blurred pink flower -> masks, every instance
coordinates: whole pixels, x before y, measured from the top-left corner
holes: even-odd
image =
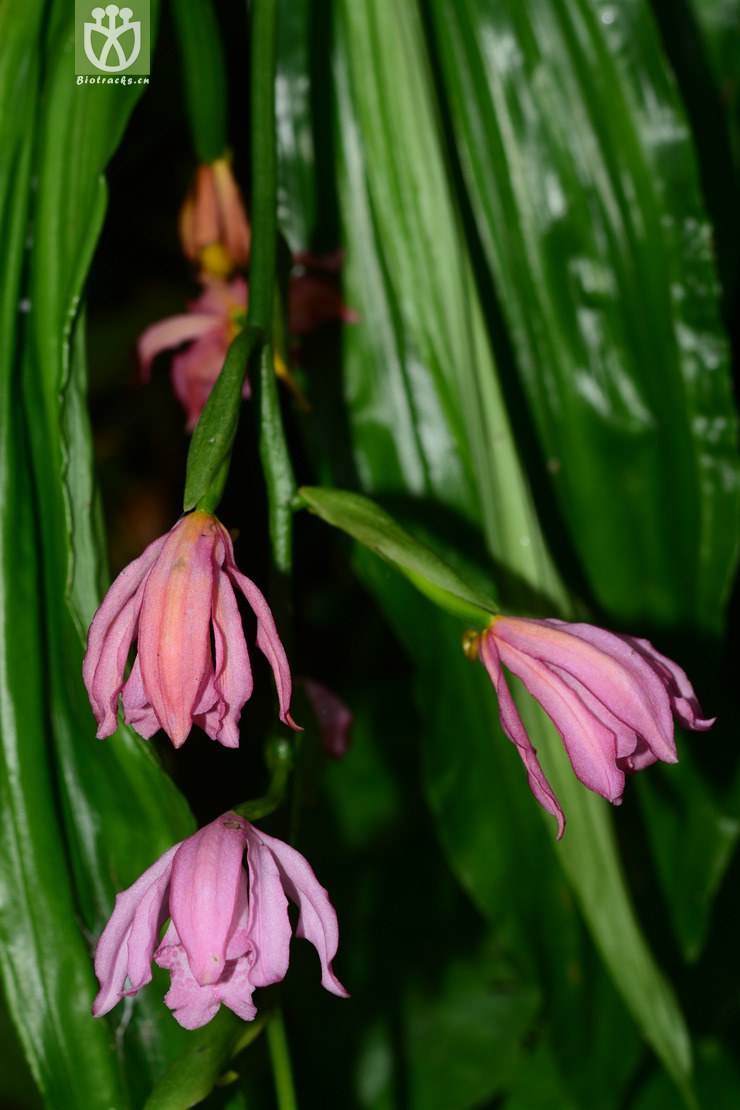
[[[118,574],[91,623],[82,672],[101,738],[116,731],[118,698],[122,695],[125,720],[146,738],[163,728],[177,748],[185,741],[194,722],[227,747],[239,746],[239,715],[253,688],[250,663],[234,588],[239,587],[257,617],[257,644],[268,659],[275,675],[282,721],[296,729],[289,712],[292,687],[290,668],[269,607],[259,588],[239,571],[234,560],[232,541],[222,523],[199,509],[181,518],[169,532],[149,545],[142,555]],[[124,670],[133,640],[139,649],[128,679],[124,681]]]
[[[703,719],[694,691],[684,671],[643,639],[617,634],[587,624],[497,616],[477,642],[478,653],[496,688],[501,724],[507,736],[514,742],[525,765],[532,791],[543,807],[558,818],[560,838],[565,824],[563,813],[539,763],[504,676],[502,664],[518,677],[552,720],[560,734],[577,778],[586,786],[615,804],[621,803],[626,771],[635,772],[659,760],[669,763],[677,762],[673,717],[688,729],[703,730],[713,725],[715,719]]]
[[[126,890],[117,895],[114,911],[97,944],[94,968],[101,987],[92,1007],[95,1017],[108,1013],[124,996],[133,995],[152,979],[151,960],[171,972],[171,986],[164,999],[181,1026],[192,1030],[208,1023],[223,1004],[247,1022],[256,1016],[252,990],[281,981],[288,971],[291,934],[287,897],[299,907],[296,935],[311,941],[320,957],[323,987],[342,998],[349,996],[331,969],[338,946],[338,922],[326,890],[319,883],[306,859],[296,849],[262,832],[233,812],[228,812],[169,850]],[[171,921],[161,942],[158,936],[168,917]],[[245,847],[247,851],[247,871],[242,864]]]
[[[337,694],[324,684],[305,676],[301,680],[316,717],[321,736],[322,746],[326,755],[334,759],[339,759],[345,756],[350,746],[350,734],[353,722],[353,714],[347,705]]]
[[[229,345],[244,325],[247,311],[248,287],[245,278],[237,277],[229,282],[212,278],[206,279],[201,295],[188,304],[186,313],[171,317],[149,326],[139,338],[137,349],[142,380],[150,380],[152,362],[162,352],[189,344],[173,356],[171,369],[173,388],[187,415],[187,430],[192,431],[223,365]],[[322,260],[320,256],[299,255],[298,259],[308,259],[315,273],[301,260],[298,271],[290,280],[288,296],[288,328],[295,337],[304,336],[329,321],[358,322],[359,315],[343,304],[339,289],[325,274],[332,274],[341,262],[341,252],[336,252]],[[276,350],[274,356],[276,375],[285,380],[302,401],[302,396],[280,352]],[[249,397],[249,384],[245,383],[243,395]]]
[[[171,317],[149,326],[140,336],[137,347],[142,379],[146,382],[150,379],[152,361],[163,351],[189,344],[185,349],[179,351],[172,357],[171,374],[174,392],[187,413],[187,430],[192,431],[222,367],[230,344],[245,324],[247,304],[247,281],[240,276],[230,282],[211,280],[206,283],[200,296],[188,304],[187,313]],[[243,397],[249,397],[249,383],[245,382]]]
[[[306,252],[297,253],[293,258],[294,266],[288,288],[288,324],[290,332],[296,336],[304,336],[323,324],[335,320],[345,323],[358,323],[362,319],[357,312],[344,304],[338,287],[332,279],[340,272],[344,256],[343,250],[339,249],[326,255],[317,255]]]
[[[179,219],[180,240],[184,254],[199,265],[204,274],[219,278],[226,278],[236,269],[245,268],[249,261],[251,233],[249,223],[238,187],[234,179],[229,159],[223,157],[211,163],[199,165],[195,178],[181,209]]]

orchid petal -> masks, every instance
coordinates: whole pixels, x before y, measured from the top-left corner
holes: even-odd
[[[480,657],[490,676],[498,697],[500,722],[504,732],[515,745],[525,766],[531,791],[540,804],[558,820],[558,840],[562,837],[565,827],[565,818],[557,799],[537,759],[536,750],[532,744],[510,692],[501,665],[501,661],[495,640],[491,637],[483,637],[480,644]]]
[[[171,532],[147,581],[142,602],[138,647],[144,685],[154,712],[175,746],[180,747],[191,731],[193,710],[201,695],[211,669],[209,632],[214,574],[211,556],[218,527],[208,514],[197,511],[182,519]]]
[[[254,959],[251,975],[253,984],[257,987],[266,986],[282,980],[288,970],[291,929],[288,913],[288,904],[277,865],[269,848],[263,844],[257,831],[251,825],[247,830],[247,858],[249,873],[249,915],[247,928],[254,951]]]
[[[667,691],[655,672],[630,643],[608,631],[585,624],[568,624],[557,621],[536,621],[514,618],[499,618],[495,623],[495,637],[527,655],[557,666],[577,678],[615,715],[642,737],[659,758],[667,762],[676,762],[673,721]]]
[[[192,261],[197,261],[200,249],[204,246],[217,241],[219,233],[218,202],[212,164],[201,164],[197,168],[194,182],[180,211],[179,228],[181,243],[184,252]]]
[[[253,686],[250,662],[237,603],[231,582],[223,571],[218,570],[216,577],[216,586],[213,611],[213,629],[216,652],[216,662],[213,686],[219,700],[217,709],[197,718],[197,723],[212,737],[228,747],[237,747],[239,742],[239,718],[244,705],[251,695]]]
[[[716,718],[704,718],[693,688],[684,670],[669,658],[657,651],[650,642],[644,639],[620,635],[619,638],[628,642],[640,653],[647,663],[658,675],[665,685],[674,715],[685,728],[697,731],[705,731],[715,723]]]
[[[290,669],[285,650],[280,639],[271,610],[264,596],[254,582],[239,571],[228,548],[224,568],[232,582],[238,585],[256,616],[258,625],[257,638],[257,645],[269,661],[275,678],[280,710],[280,720],[297,731],[301,731],[292,719],[289,710],[292,691],[292,681]]]
[[[576,775],[585,785],[615,803],[621,802],[625,771],[636,772],[659,759],[670,764],[677,761],[673,716],[692,729],[708,728],[714,722],[703,719],[695,694],[684,671],[645,640],[611,632],[587,624],[504,616],[495,616],[487,632],[478,640],[479,653],[499,693],[502,722],[511,739],[518,735],[517,724],[505,721],[510,696],[501,675],[501,663],[520,679],[556,725]]]
[[[154,957],[158,966],[171,970],[171,985],[164,999],[165,1003],[173,1012],[174,1016],[180,1025],[189,1030],[197,1029],[211,1021],[220,1008],[220,1002],[210,986],[203,986],[197,982],[191,971],[185,949],[181,946],[171,946],[164,948],[160,947]]]
[[[146,382],[150,378],[152,362],[160,353],[194,340],[202,339],[215,329],[221,328],[223,322],[212,314],[202,313],[186,313],[170,317],[149,326],[140,336],[137,345],[137,350],[142,380]]]
[[[200,295],[188,304],[188,311],[199,313],[208,313],[220,318],[224,323],[231,319],[234,312],[246,313],[248,298],[248,283],[242,276],[237,276],[229,282],[211,277],[205,280]]]
[[[277,865],[284,891],[300,909],[296,935],[310,941],[318,953],[322,969],[321,983],[327,990],[342,997],[348,997],[348,993],[332,971],[331,963],[337,952],[339,937],[337,915],[329,899],[328,893],[318,881],[307,860],[291,846],[250,826],[248,839],[250,850],[255,842],[268,849]]]
[[[232,174],[228,159],[220,158],[213,163],[213,170],[224,245],[228,255],[235,267],[244,267],[249,263],[251,234],[249,224],[239,190]]]
[[[150,964],[156,941],[156,935],[152,938],[146,926],[152,919],[156,905],[164,908],[173,857],[181,845],[177,844],[166,852],[128,888],[117,895],[113,912],[97,943],[94,965],[100,988],[93,1005],[93,1016],[100,1016],[108,1012],[123,997],[126,979],[129,974],[129,963],[133,956],[134,975],[139,981],[132,989],[136,990],[151,978],[151,969],[147,978],[142,965]],[[136,939],[141,951],[132,954],[129,943],[140,904],[147,897],[147,909],[137,924]]]
[[[630,755],[618,759],[618,764],[622,769],[631,773],[635,773],[657,762],[657,757],[651,750],[642,738],[638,738],[637,744],[634,750]]]
[[[257,1012],[256,1007],[252,1001],[252,992],[256,984],[252,980],[252,971],[250,963],[246,956],[227,963],[225,972],[220,981],[210,988],[216,998],[245,1021],[253,1020]]]
[[[117,728],[117,717],[118,701],[123,685],[123,677],[130,648],[137,632],[141,602],[145,583],[141,583],[137,592],[116,615],[107,630],[101,653],[90,684],[89,695],[94,715],[99,724],[96,737],[103,738],[112,734]]]
[[[226,950],[226,963],[233,961],[252,951],[253,945],[249,932],[249,918],[250,904],[248,894],[248,884],[246,871],[242,865],[239,876],[237,895],[234,910],[230,935]]]
[[[246,837],[245,823],[234,814],[228,813],[183,842],[173,862],[170,901],[171,914],[195,978],[202,986],[216,982],[224,969],[227,946],[234,927],[234,915],[239,893],[239,880]]]
[[[540,704],[558,729],[576,775],[584,785],[616,804],[621,801],[624,788],[624,773],[616,766],[616,738],[613,732],[601,722],[571,689],[545,664],[500,641],[498,645],[501,659],[508,669],[522,681],[527,689]]]
[[[187,417],[186,429],[192,431],[223,367],[229,344],[229,335],[227,326],[219,328],[173,358],[171,366],[171,380],[175,394],[185,410]]]
[[[549,663],[548,669],[555,674],[570,688],[593,715],[615,736],[615,756],[617,760],[631,758],[639,744],[647,746],[634,730],[627,725],[596,697],[578,678],[554,665]]]
[[[147,739],[154,735],[160,728],[159,721],[151,706],[143,684],[139,656],[137,655],[129,676],[122,690],[122,701],[125,722],[135,728],[139,735]]]
[[[92,621],[88,634],[87,646],[82,668],[83,678],[97,720],[106,716],[106,707],[112,697],[114,720],[112,732],[115,728],[115,707],[123,676],[123,668],[131,640],[125,641],[130,632],[133,639],[133,627],[123,618],[115,627],[115,635],[111,635],[111,630],[119,614],[135,599],[137,605],[141,595],[140,591],[166,540],[166,536],[159,538],[149,545],[140,556],[120,572],[106,594]],[[110,686],[104,691],[102,687],[102,671],[98,682],[94,680],[102,661]],[[117,662],[120,650],[126,649],[118,682],[118,671],[110,668],[111,660]],[[111,721],[106,717],[106,729]]]

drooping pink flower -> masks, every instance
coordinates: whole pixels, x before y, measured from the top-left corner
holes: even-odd
[[[584,785],[617,805],[622,801],[626,771],[636,772],[659,760],[669,763],[677,762],[673,718],[691,730],[707,730],[715,719],[704,719],[692,687],[684,671],[645,640],[611,632],[583,623],[500,616],[495,616],[489,628],[477,641],[477,651],[497,690],[501,724],[507,736],[514,742],[526,767],[531,790],[542,806],[557,818],[561,837],[565,826],[563,812],[543,772],[508,687],[501,664],[521,680],[531,695],[537,700],[558,729],[576,776]]]
[[[181,518],[169,532],[149,545],[142,555],[118,574],[91,623],[82,673],[101,738],[115,732],[119,694],[122,698],[125,720],[147,739],[162,727],[177,748],[185,741],[194,722],[227,747],[239,746],[239,715],[253,688],[250,663],[234,588],[241,590],[257,618],[257,645],[268,658],[275,677],[282,721],[296,729],[289,712],[292,684],[288,661],[267,602],[257,586],[237,569],[231,539],[223,525],[207,512],[197,510]],[[130,647],[136,639],[138,652],[128,679],[123,678]]]
[[[146,382],[150,379],[152,362],[163,351],[186,346],[172,357],[171,374],[174,392],[187,413],[187,430],[192,431],[223,365],[230,344],[244,325],[247,307],[247,284],[244,278],[237,277],[230,282],[211,280],[205,284],[199,297],[189,303],[187,313],[171,317],[149,326],[140,336],[137,347],[142,379]],[[250,396],[249,382],[244,383],[243,397]]]
[[[247,1021],[256,1016],[252,990],[281,981],[288,970],[291,927],[288,915],[288,897],[299,907],[296,935],[311,941],[320,957],[323,987],[342,998],[349,996],[331,968],[339,944],[336,912],[306,859],[296,849],[262,832],[233,812],[228,812],[172,848],[116,898],[114,911],[97,944],[94,968],[101,987],[92,1007],[95,1017],[108,1013],[124,996],[133,995],[152,979],[151,960],[171,972],[171,986],[164,999],[181,1026],[192,1030],[208,1023],[223,1004]],[[161,942],[158,936],[168,917],[171,921]],[[242,865],[245,847],[247,851],[247,869]]]
[[[323,750],[331,759],[342,759],[346,754],[350,745],[350,733],[354,719],[352,712],[344,701],[332,690],[324,684],[308,677],[303,677],[302,682],[319,726]]]
[[[187,195],[180,212],[179,227],[182,248],[185,255],[200,266],[203,274],[219,278],[227,278],[234,270],[246,267],[249,261],[251,236],[249,223],[238,187],[233,176],[230,162],[225,156],[211,163],[199,166],[192,186]]]

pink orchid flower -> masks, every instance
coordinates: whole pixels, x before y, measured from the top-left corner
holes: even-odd
[[[251,230],[239,189],[233,176],[229,159],[223,157],[211,163],[199,165],[193,184],[184,201],[179,218],[180,239],[184,254],[199,265],[204,274],[225,279],[236,269],[245,268],[249,261],[251,237]]]
[[[162,727],[177,749],[186,740],[193,723],[227,747],[239,746],[239,715],[253,688],[251,669],[234,587],[241,589],[257,619],[257,645],[269,660],[275,676],[282,722],[296,729],[289,712],[292,684],[288,661],[267,602],[257,586],[237,569],[231,539],[223,525],[207,512],[197,510],[181,518],[169,532],[149,545],[142,555],[118,574],[91,623],[83,666],[83,677],[98,726],[97,737],[106,737],[116,730],[118,698],[121,694],[125,720],[147,739]],[[124,670],[133,640],[139,648],[129,678],[124,681]]]
[[[542,770],[507,684],[502,664],[523,683],[557,727],[577,778],[586,786],[615,804],[622,802],[626,771],[636,772],[659,760],[668,763],[677,763],[673,716],[686,728],[705,731],[715,719],[703,719],[694,691],[684,671],[643,639],[617,634],[587,624],[501,616],[495,617],[487,631],[477,641],[477,651],[496,688],[501,724],[507,736],[515,743],[527,770],[530,788],[541,805],[558,819],[558,839],[563,834],[565,822],[559,803]]]
[[[192,431],[223,365],[229,345],[245,324],[247,305],[247,281],[240,276],[229,282],[211,280],[206,283],[200,296],[188,304],[186,313],[168,318],[150,326],[140,336],[137,347],[142,380],[150,381],[152,361],[163,351],[188,345],[173,356],[171,367],[173,389],[187,415],[187,430]],[[247,381],[242,392],[245,398],[249,396],[250,389]]]
[[[349,995],[331,969],[338,946],[337,915],[306,859],[296,849],[262,832],[233,812],[229,812],[170,849],[127,889],[118,894],[112,915],[98,941],[94,968],[101,987],[91,1010],[96,1018],[108,1012],[125,996],[133,995],[152,979],[152,960],[171,972],[171,986],[164,1000],[184,1029],[197,1029],[212,1020],[222,1003],[247,1022],[256,1016],[252,990],[282,981],[288,970],[291,933],[287,898],[294,902],[300,911],[295,935],[311,941],[320,957],[323,987],[342,998]],[[171,922],[160,942],[160,932],[168,917]],[[245,847],[247,851],[247,869],[242,865]]]

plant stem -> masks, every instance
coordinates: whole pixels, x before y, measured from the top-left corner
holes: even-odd
[[[266,1033],[275,1083],[278,1110],[298,1110],[286,1033],[281,1009],[278,1007],[274,1012],[268,1024]]]

